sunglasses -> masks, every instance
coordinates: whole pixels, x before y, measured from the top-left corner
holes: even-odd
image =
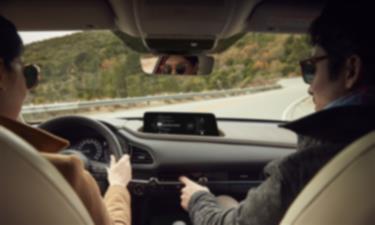
[[[324,56],[314,57],[301,61],[300,60],[300,65],[303,79],[305,83],[310,84],[311,84],[314,79],[316,71],[316,64],[320,61],[328,58],[328,56],[326,55]]]
[[[187,66],[184,64],[178,64],[173,68],[171,65],[165,64],[163,67],[161,72],[164,74],[171,74],[171,73],[175,71],[175,73],[180,75],[185,74],[185,73],[187,70]],[[174,71],[172,70],[174,69]]]
[[[40,69],[37,65],[33,64],[28,65],[24,66],[23,70],[24,78],[25,76],[26,87],[29,89],[31,89],[37,86],[39,82],[40,70]]]

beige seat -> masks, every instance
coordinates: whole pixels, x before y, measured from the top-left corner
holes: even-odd
[[[14,134],[0,126],[0,224],[5,225],[66,225],[93,224],[93,223],[87,211],[74,191],[54,167],[46,160],[39,155],[31,146]]]
[[[371,225],[375,224],[375,131],[354,142],[345,149],[322,169],[303,190],[290,207],[280,225]]]

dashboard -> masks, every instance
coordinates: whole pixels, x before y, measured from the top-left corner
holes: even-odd
[[[120,147],[120,154],[126,153],[130,154],[133,171],[133,178],[131,188],[132,193],[138,195],[150,194],[154,191],[164,191],[168,192],[178,191],[180,187],[179,176],[185,175],[220,192],[231,190],[243,193],[240,189],[247,190],[249,186],[259,184],[263,179],[262,175],[263,167],[270,161],[284,157],[295,152],[296,136],[278,127],[278,123],[273,121],[235,120],[222,119],[217,122],[219,136],[213,135],[195,135],[164,133],[153,133],[143,132],[143,118],[128,118],[126,119],[105,119],[98,122],[112,132]],[[53,127],[54,133],[70,141],[70,148],[80,152],[90,160],[104,165],[109,164],[111,151],[105,137],[87,124],[77,126],[71,123],[67,126],[61,126],[65,120],[60,121],[60,126]],[[106,180],[106,176],[102,175],[99,179]],[[235,132],[243,136],[234,136]],[[163,114],[163,122],[166,119]]]
[[[133,178],[128,187],[133,199],[132,204],[134,224],[152,224],[152,221],[165,217],[169,224],[177,218],[187,221],[187,214],[180,207],[180,196],[181,185],[178,179],[180,175],[185,175],[201,184],[208,186],[215,195],[229,195],[239,200],[245,198],[248,190],[258,185],[264,180],[263,171],[264,166],[271,161],[284,157],[295,152],[297,137],[292,133],[278,127],[279,122],[273,121],[244,120],[222,119],[217,120],[219,136],[207,135],[172,134],[169,128],[167,133],[155,133],[143,132],[143,118],[112,119],[101,119],[99,122],[112,132],[115,139],[119,142],[121,154],[128,153],[131,157]],[[53,133],[70,141],[70,148],[77,150],[92,161],[100,163],[104,165],[109,163],[111,151],[107,139],[89,126],[78,126],[73,123],[65,123],[61,120],[59,124],[69,124],[69,126],[52,126]],[[93,174],[104,194],[106,186],[106,174]],[[162,200],[164,206],[161,208],[156,204]],[[142,216],[136,214],[141,211]]]
[[[126,120],[120,119],[103,120],[102,123],[114,132],[122,148],[122,153],[130,153],[133,170],[133,179],[130,189],[133,194],[140,196],[147,194],[164,192],[171,193],[179,191],[180,185],[177,178],[182,175],[186,175],[196,181],[206,185],[218,193],[226,193],[231,190],[237,193],[245,194],[249,187],[258,185],[263,179],[262,170],[267,163],[275,159],[283,157],[295,151],[295,145],[292,138],[273,123],[259,123],[239,121],[219,121],[219,125],[222,136],[203,136],[142,133],[142,122],[140,118]],[[71,141],[71,148],[79,151],[91,160],[103,163],[109,163],[110,153],[108,145],[105,139],[89,129],[83,127],[78,131],[62,131],[59,135]],[[272,132],[281,140],[269,141],[236,139],[226,134],[232,125],[238,130],[242,126],[251,127],[258,136],[260,126],[265,134]]]

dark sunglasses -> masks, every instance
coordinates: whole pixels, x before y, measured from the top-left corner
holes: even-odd
[[[185,74],[185,73],[187,69],[186,65],[184,64],[177,64],[175,68],[175,72],[180,75]],[[161,72],[164,74],[171,74],[173,70],[172,66],[167,64],[166,63],[163,67]]]
[[[316,64],[320,61],[328,58],[328,56],[326,55],[324,56],[314,57],[301,61],[300,60],[300,65],[303,79],[305,83],[310,84],[311,84],[314,79],[316,71]]]
[[[23,71],[23,72],[25,79],[26,85],[28,89],[31,89],[37,86],[39,82],[40,70],[40,69],[37,65],[33,64],[28,65],[24,66]]]

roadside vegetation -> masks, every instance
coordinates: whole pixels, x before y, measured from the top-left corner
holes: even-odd
[[[42,80],[37,89],[32,91],[31,97],[28,99],[28,103],[41,104],[46,103],[113,98],[117,98],[186,92],[198,92],[208,90],[214,90],[249,87],[269,83],[281,78],[299,75],[298,61],[309,56],[310,50],[306,36],[279,34],[247,34],[226,51],[214,56],[216,60],[213,73],[208,76],[189,77],[167,76],[152,76],[144,74],[140,67],[140,55],[126,47],[111,31],[92,31],[77,33],[67,36],[48,40],[27,45],[25,49],[24,59],[25,63],[35,63],[40,65],[42,69]]]

